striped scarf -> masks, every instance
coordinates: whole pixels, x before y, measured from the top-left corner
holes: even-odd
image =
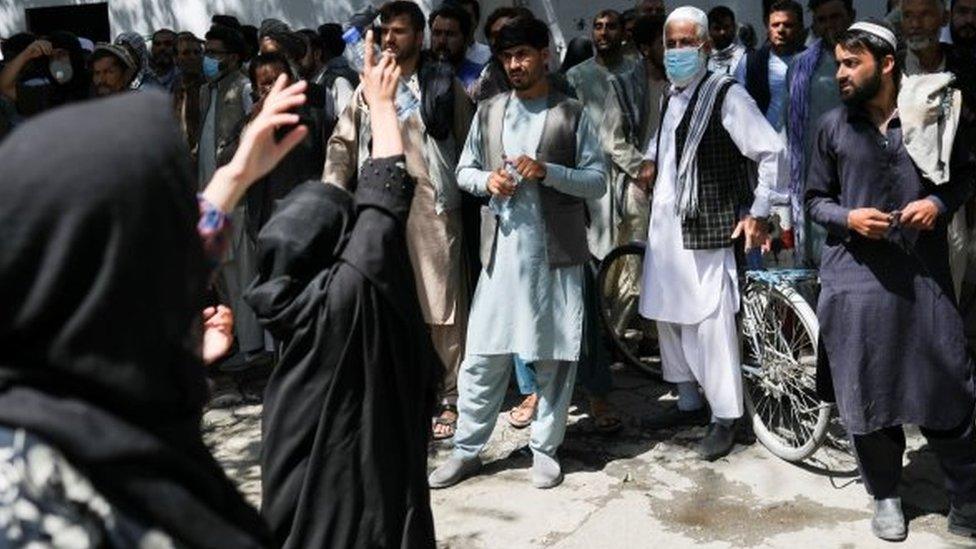
[[[790,194],[796,243],[795,252],[799,261],[805,261],[805,213],[803,205],[803,195],[806,175],[805,149],[805,136],[807,128],[810,123],[809,116],[810,82],[825,50],[822,40],[818,40],[799,56],[794,65],[794,76],[789,88],[790,100],[788,107],[788,142],[790,161]]]
[[[677,199],[675,204],[676,212],[681,219],[693,219],[697,217],[699,212],[699,176],[697,158],[697,149],[708,127],[715,105],[718,93],[725,84],[733,79],[722,73],[709,73],[700,85],[698,93],[698,100],[694,107],[687,137],[682,150],[680,162],[678,166],[676,183]]]

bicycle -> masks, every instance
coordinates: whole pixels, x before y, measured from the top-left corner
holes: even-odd
[[[815,294],[818,279],[816,271],[791,269],[747,271],[741,285],[740,331],[742,340],[744,403],[757,438],[774,455],[791,462],[803,461],[812,455],[826,440],[833,407],[818,400],[816,393],[816,372],[819,326],[814,311],[799,290],[808,289]],[[645,243],[634,242],[614,249],[604,260],[597,278],[601,301],[600,311],[610,339],[616,349],[628,364],[657,379],[662,378],[654,323],[639,316],[638,308]]]
[[[638,309],[642,276],[645,243],[633,242],[613,249],[602,261],[597,277],[597,288],[599,292],[601,318],[614,348],[627,364],[656,379],[663,380],[657,342],[657,332],[653,322],[640,316]]]

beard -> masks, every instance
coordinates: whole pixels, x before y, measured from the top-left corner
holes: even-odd
[[[922,51],[930,47],[935,43],[935,39],[930,36],[913,36],[905,38],[905,44],[909,50],[915,52]]]
[[[450,49],[446,47],[438,48],[433,50],[434,55],[439,59],[455,66],[460,65],[463,61],[465,52],[463,51],[455,53],[450,51]]]
[[[512,88],[517,91],[523,91],[531,88],[538,82],[539,78],[538,76],[534,76],[527,71],[523,70],[517,70],[519,71],[509,72],[506,75]]]
[[[174,56],[170,54],[159,54],[153,58],[153,64],[159,67],[166,68],[174,66]]]
[[[845,105],[855,107],[863,106],[867,102],[875,97],[879,93],[881,86],[881,71],[879,67],[872,76],[867,81],[860,85],[852,84],[852,91],[845,97],[843,90],[841,92],[842,100]]]
[[[726,49],[731,46],[734,41],[734,37],[727,37],[727,39],[723,39],[721,42],[717,41],[714,42],[714,46],[716,51],[721,51]]]
[[[398,63],[415,58],[418,55],[419,51],[412,43],[404,47],[399,47],[394,44],[390,44],[384,47],[383,51],[387,51],[395,55],[396,60]]]
[[[596,45],[596,50],[602,55],[614,55],[620,50],[622,46],[622,42],[619,41],[615,42],[607,42],[600,44]]]

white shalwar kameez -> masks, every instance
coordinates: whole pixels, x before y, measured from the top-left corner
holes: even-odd
[[[715,417],[723,419],[739,418],[743,413],[740,353],[735,318],[739,305],[736,265],[732,248],[694,250],[684,249],[681,221],[675,209],[677,172],[675,130],[679,126],[701,77],[682,90],[673,88],[661,128],[658,173],[654,188],[639,310],[643,317],[657,321],[664,378],[671,383],[696,382],[701,386]],[[759,164],[759,177],[750,214],[756,217],[768,217],[771,197],[782,191],[784,182],[780,167],[783,150],[782,142],[744,88],[737,84],[730,87],[722,106],[722,124],[743,155]],[[651,139],[646,157],[653,161],[657,155],[657,136]],[[729,227],[730,236],[735,227]]]

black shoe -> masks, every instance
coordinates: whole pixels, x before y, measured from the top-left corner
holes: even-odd
[[[896,542],[903,541],[907,536],[907,531],[904,514],[902,510],[900,498],[885,498],[887,499],[875,500],[875,511],[871,523],[872,531],[876,537],[883,540]]]
[[[952,504],[948,518],[948,531],[954,534],[967,537],[976,537],[976,503],[970,503],[957,506]]]
[[[736,423],[726,426],[720,423],[711,423],[704,437],[699,444],[698,451],[701,458],[707,461],[714,461],[729,454],[735,445],[736,431]]]
[[[660,415],[654,417],[646,420],[642,421],[642,428],[654,430],[681,427],[692,427],[708,425],[710,418],[710,414],[707,407],[703,407],[697,410],[689,411],[682,411],[677,406],[673,406]]]

